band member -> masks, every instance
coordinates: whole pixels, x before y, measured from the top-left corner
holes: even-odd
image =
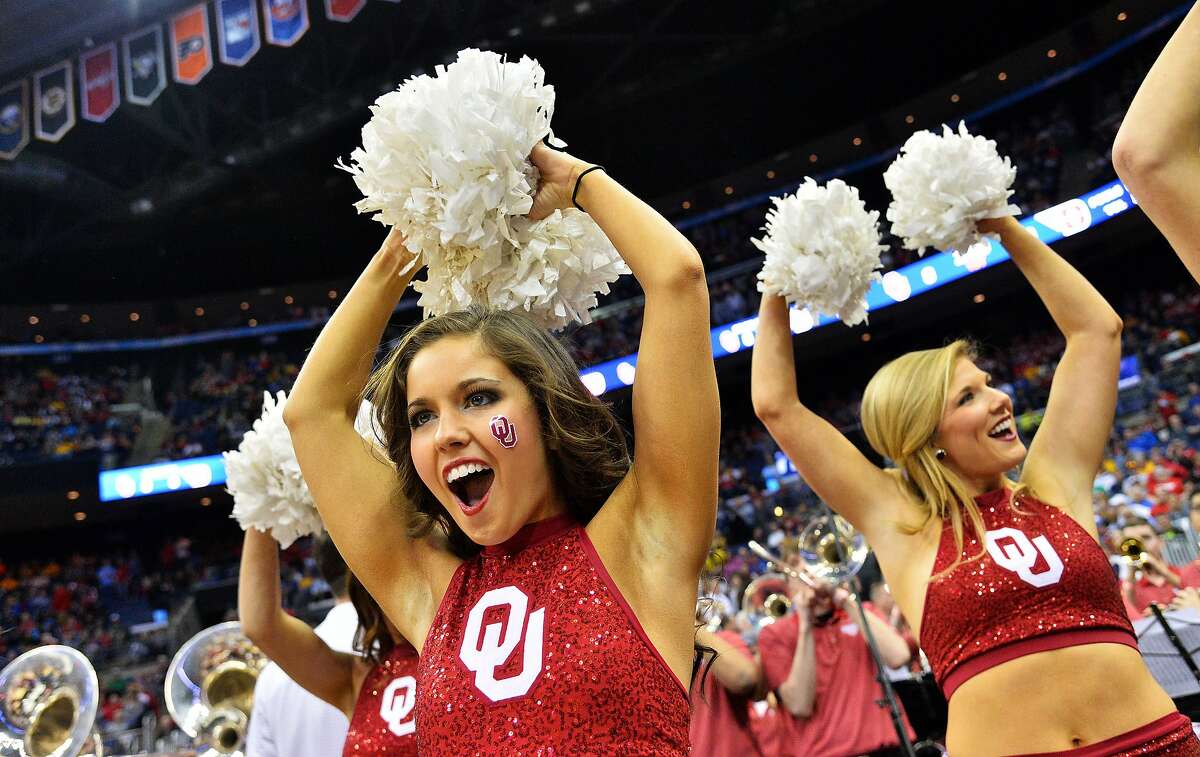
[[[758,641],[764,685],[775,693],[782,705],[781,755],[847,757],[869,753],[888,754],[900,743],[888,709],[880,706],[881,693],[877,668],[862,629],[862,618],[849,592],[842,588],[818,591],[793,580],[792,612],[761,630]],[[893,669],[907,664],[911,657],[907,643],[868,602],[863,606],[884,665]],[[911,741],[916,737],[905,718],[905,726]]]
[[[1171,244],[1194,278],[1200,281],[1200,170],[1200,106],[1195,93],[1200,87],[1200,6],[1194,6],[1165,47],[1139,89],[1126,114],[1114,143],[1112,158],[1117,172],[1141,207]]]
[[[529,217],[537,219],[574,204],[588,212],[626,261],[645,293],[646,302],[632,410],[637,452],[631,463],[616,416],[585,387],[567,351],[522,315],[476,309],[429,319],[415,327],[392,349],[373,377],[369,393],[385,440],[385,460],[358,437],[353,423],[382,332],[411,275],[400,275],[412,260],[398,233],[392,232],[319,336],[295,384],[284,415],[303,471],[325,523],[350,566],[406,638],[422,641],[417,730],[423,755],[528,751],[679,754],[688,752],[688,681],[694,660],[694,592],[714,532],[720,409],[709,333],[707,289],[699,254],[671,224],[599,169],[539,144],[531,156],[542,177]]]
[[[1120,532],[1123,539],[1139,539],[1143,548],[1143,560],[1140,567],[1123,581],[1123,590],[1130,605],[1142,616],[1146,613],[1151,602],[1165,608],[1173,603],[1180,589],[1200,587],[1200,567],[1195,562],[1182,568],[1170,565],[1164,560],[1162,540],[1157,531],[1150,522],[1140,518],[1130,518]]]
[[[760,687],[760,670],[752,652],[740,634],[731,628],[735,618],[727,614],[721,630],[713,632],[701,627],[697,632],[698,645],[714,650],[715,656],[712,665],[692,682],[690,738],[692,753],[698,757],[759,757],[765,754],[752,730],[751,705]]]
[[[343,737],[333,753],[347,755],[417,755],[415,712],[417,652],[394,631],[372,599],[351,574],[342,578],[359,619],[354,639],[355,653],[334,650],[311,627],[282,610],[277,543],[271,536],[250,527],[245,533],[239,581],[239,613],[243,632],[296,684],[340,713],[333,725],[319,708],[298,708],[273,719],[270,739],[280,754],[316,754],[322,744],[331,749],[333,734]],[[313,743],[300,745],[296,740],[301,734],[312,734]],[[298,750],[278,748],[285,745],[300,746]],[[320,733],[322,728],[330,728],[331,734]],[[313,723],[307,719],[316,712]]]
[[[1144,665],[1112,571],[1098,540],[1090,492],[1114,418],[1122,323],[1116,313],[1082,276],[1012,218],[980,221],[980,231],[995,233],[1042,300],[1066,339],[1043,421],[1028,455],[1015,429],[1012,402],[975,363],[967,342],[905,354],[881,368],[866,387],[862,404],[863,429],[873,449],[896,465],[881,471],[832,426],[798,401],[788,310],[782,298],[764,297],[753,358],[752,387],[755,410],[803,477],[822,498],[861,531],[874,549],[886,581],[919,641],[949,702],[947,746],[951,754],[1005,754],[1054,752],[1111,742],[1145,744],[1148,751],[1172,741],[1188,754],[1200,754],[1200,741]],[[1018,481],[1005,474],[1023,463]],[[1053,686],[1030,686],[1031,680],[1056,682]]]

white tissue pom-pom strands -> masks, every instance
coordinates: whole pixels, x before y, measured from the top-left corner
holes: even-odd
[[[283,421],[286,394],[281,390],[276,398],[265,392],[262,414],[245,435],[237,450],[223,453],[227,477],[227,489],[234,499],[233,516],[244,530],[251,528],[270,533],[285,549],[301,536],[322,533],[323,526],[308,487],[301,474],[289,432]]]
[[[893,233],[902,239],[905,247],[923,253],[926,248],[965,251],[981,239],[975,225],[980,220],[1020,214],[1020,208],[1009,203],[1016,172],[1008,158],[999,156],[994,141],[970,134],[961,121],[957,132],[944,125],[941,136],[927,130],[914,133],[903,146],[899,155],[884,174],[884,182],[894,197],[886,213]]]
[[[571,209],[534,223],[528,217],[539,174],[528,158],[537,142],[549,134],[555,99],[553,87],[545,85],[542,67],[527,56],[514,63],[495,53],[467,49],[449,66],[438,66],[434,76],[416,76],[378,99],[362,132],[363,145],[352,152],[348,169],[364,196],[355,207],[405,234],[405,246],[427,264],[427,279],[413,283],[426,316],[456,311],[473,304],[523,311],[547,327],[559,328],[574,320],[589,322],[587,312],[618,275],[629,272],[609,241],[587,215]]]
[[[772,200],[774,207],[767,212],[764,238],[751,240],[766,256],[759,277],[759,291],[771,295],[780,295],[815,313],[833,314],[851,327],[867,319],[866,294],[872,283],[879,279],[880,255],[885,248],[881,243],[877,211],[868,211],[855,188],[835,178],[822,187],[809,177],[794,194]]]

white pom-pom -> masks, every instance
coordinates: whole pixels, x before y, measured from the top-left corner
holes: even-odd
[[[549,133],[554,106],[554,87],[545,85],[542,67],[527,56],[514,63],[493,52],[466,49],[448,66],[437,66],[436,76],[416,76],[376,101],[370,121],[362,128],[363,145],[352,152],[349,170],[364,196],[355,207],[405,234],[405,246],[427,264],[428,280],[415,283],[426,316],[444,314],[474,304],[524,311],[548,327],[562,326],[572,318],[583,320],[596,298],[626,267],[613,262],[616,252],[589,216],[564,213],[561,219],[531,223],[527,218],[539,174],[528,158],[536,143]]]
[[[373,405],[369,400],[362,400],[354,424],[355,430],[365,439],[372,444],[379,447],[385,447],[385,438],[376,418]]]
[[[892,224],[892,232],[902,238],[905,246],[921,253],[927,248],[965,251],[982,238],[975,225],[980,220],[1020,214],[1020,208],[1009,203],[1016,172],[1009,159],[998,154],[995,141],[970,134],[961,121],[957,133],[944,124],[941,136],[927,130],[914,133],[903,146],[899,155],[884,174],[884,182],[893,195],[893,201],[887,211],[887,218]]]
[[[301,536],[322,533],[323,526],[308,487],[301,474],[289,432],[283,421],[286,393],[281,390],[276,398],[265,392],[261,417],[254,421],[252,429],[245,434],[237,450],[224,453],[228,491],[234,498],[233,516],[243,529],[254,528],[269,533],[285,548]]]
[[[751,240],[766,256],[759,278],[759,290],[767,294],[780,295],[816,313],[833,314],[850,326],[867,320],[866,295],[872,283],[879,279],[880,255],[885,248],[880,242],[877,211],[867,211],[857,189],[835,178],[822,187],[809,177],[794,194],[772,200],[774,207],[768,211],[765,238]]]

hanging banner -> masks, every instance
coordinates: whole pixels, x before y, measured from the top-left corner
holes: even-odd
[[[192,85],[197,84],[212,68],[207,10],[206,6],[202,4],[193,7],[173,17],[170,22],[170,39],[172,51],[172,63],[173,77],[176,82]]]
[[[76,123],[73,86],[73,75],[71,62],[68,60],[34,73],[33,78],[33,98],[34,134],[38,139],[49,142],[58,142]]]
[[[29,142],[29,118],[28,85],[25,79],[0,89],[0,158],[13,161]]]
[[[82,102],[81,115],[86,120],[98,123],[106,122],[120,104],[120,93],[117,84],[117,55],[115,43],[111,43],[80,55],[79,61],[81,98]]]
[[[216,10],[219,60],[225,65],[244,66],[260,49],[260,32],[254,0],[216,0]]]
[[[122,43],[124,55],[124,79],[126,95],[129,102],[144,106],[150,106],[167,85],[163,35],[161,26],[156,24],[123,38]]]
[[[261,0],[267,40],[272,45],[288,47],[295,44],[309,28],[309,21],[306,0]]]
[[[366,4],[366,0],[325,0],[326,17],[331,20],[341,22],[349,22],[359,13]]]

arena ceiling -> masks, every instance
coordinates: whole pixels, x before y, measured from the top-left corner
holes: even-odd
[[[313,0],[310,31],[293,48],[265,48],[243,69],[218,64],[195,88],[171,84],[151,108],[122,106],[105,124],[80,123],[57,145],[34,141],[14,162],[0,162],[0,303],[90,302],[175,296],[348,276],[357,270],[383,234],[381,228],[355,215],[353,181],[332,165],[357,144],[370,101],[406,77],[452,59],[457,49],[474,46],[540,59],[559,95],[554,127],[580,155],[605,165],[638,193],[651,199],[718,176],[910,98],[1084,18],[1106,2],[893,3],[882,0],[801,0],[797,2],[706,2],[675,0],[404,0],[398,3],[370,0],[360,16],[346,25],[327,21]],[[81,4],[71,0],[10,0],[0,5],[0,82],[7,82],[191,6],[196,0],[117,0]]]

